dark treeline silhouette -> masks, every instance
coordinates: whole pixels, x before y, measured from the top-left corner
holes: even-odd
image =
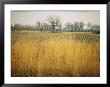
[[[39,21],[36,21],[38,22],[34,25],[27,25],[17,24],[11,25],[11,30],[14,31],[20,30],[18,31],[25,30],[30,30],[28,31],[32,30],[31,31],[33,30],[38,31],[53,32],[91,32],[100,33],[100,26],[95,24],[96,25],[90,24],[92,23],[84,24],[84,22],[79,22],[77,21],[73,23],[68,23],[70,22],[66,23],[63,27],[59,17],[57,16],[50,16],[49,18],[48,16],[47,22],[43,23]]]

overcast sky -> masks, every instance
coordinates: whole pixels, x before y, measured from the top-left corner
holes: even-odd
[[[50,16],[59,16],[62,23],[64,24],[68,22],[74,23],[76,21],[81,21],[85,23],[85,24],[89,22],[93,24],[98,24],[99,26],[100,22],[100,11],[96,10],[88,11],[83,10],[79,11],[78,10],[74,11],[76,10],[66,11],[47,11],[49,10],[45,11],[41,11],[35,10],[37,11],[11,11],[11,22],[12,26],[14,24],[28,24],[32,25],[36,24],[37,21],[46,22],[47,22],[47,18]]]

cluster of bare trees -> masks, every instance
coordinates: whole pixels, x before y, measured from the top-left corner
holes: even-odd
[[[100,32],[100,26],[98,25],[94,25],[90,23],[86,24],[83,23],[85,22],[78,22],[70,23],[66,23],[63,27],[59,17],[57,16],[51,16],[47,18],[47,22],[43,23],[39,21],[36,21],[38,22],[34,25],[27,25],[15,24],[14,26],[10,26],[12,27],[12,30],[17,29],[26,29],[31,30],[29,29],[33,30],[31,29],[42,31],[56,32],[60,31],[71,32],[84,32],[88,31],[86,32],[90,31],[88,32],[96,31]]]
[[[82,22],[76,22],[74,23],[66,23],[64,29],[64,31],[73,31],[71,32],[75,31],[78,32],[79,31],[83,31],[84,27],[84,23]]]

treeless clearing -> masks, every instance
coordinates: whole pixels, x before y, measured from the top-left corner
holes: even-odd
[[[83,33],[83,32],[64,32],[57,33],[41,32],[33,31],[35,32],[27,31],[29,32],[24,31],[26,32],[12,32],[11,49],[11,76],[16,76],[20,77],[27,76],[38,76],[45,77],[43,76],[49,77],[47,76],[58,77],[56,76],[61,77],[71,77],[69,76],[76,77],[80,77],[84,76],[85,77],[89,77],[100,76],[100,38],[99,34],[95,34],[88,32]]]

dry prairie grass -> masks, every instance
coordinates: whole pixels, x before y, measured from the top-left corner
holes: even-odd
[[[64,38],[67,36],[71,35],[71,34],[75,35],[77,33],[55,33],[37,32],[12,32],[12,36],[11,55],[11,76],[16,76],[20,77],[27,76],[43,76],[48,77],[46,76],[59,77],[59,76],[66,77],[64,76],[71,77],[69,76],[76,77],[80,77],[84,76],[85,77],[89,77],[100,76],[100,40],[94,43],[93,42],[89,43],[82,43],[76,40],[72,39]],[[88,35],[90,35],[89,33]],[[93,35],[95,35],[94,33]],[[83,36],[83,33],[82,34]]]

